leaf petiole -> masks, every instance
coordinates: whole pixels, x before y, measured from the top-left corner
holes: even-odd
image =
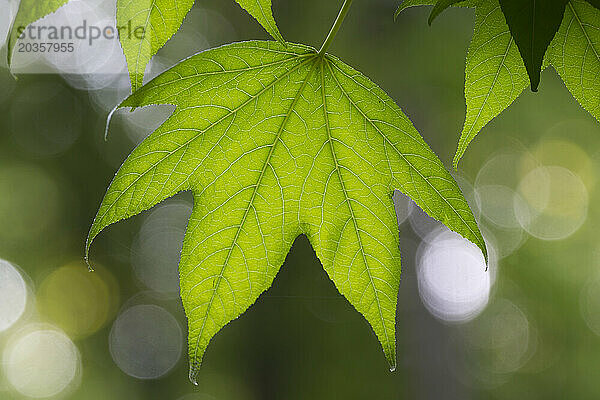
[[[335,37],[345,18],[349,10],[353,0],[345,0],[333,24],[318,53],[318,54],[323,55]]]

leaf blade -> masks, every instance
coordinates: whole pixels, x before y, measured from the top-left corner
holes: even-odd
[[[278,28],[272,13],[272,9],[271,0],[236,0],[236,2],[258,21],[261,26],[275,39],[282,43],[286,43]]]
[[[194,3],[194,0],[145,0],[139,1],[117,0],[117,26],[122,27],[128,27],[125,35],[119,30],[119,39],[126,59],[133,93],[143,85],[145,70],[150,60],[167,42],[177,31]],[[144,29],[142,33],[137,29]]]
[[[465,73],[465,97],[467,108],[465,120],[453,162],[453,167],[457,168],[460,160],[471,142],[481,130],[485,126],[511,104],[523,91],[529,85],[529,80],[525,66],[510,31],[500,7],[498,0],[484,0],[476,9],[476,18],[473,36],[467,55]]]
[[[567,5],[563,22],[555,38],[550,47],[549,54],[550,62],[560,75],[568,89],[581,106],[591,114],[596,120],[600,121],[600,69],[600,11],[583,1],[579,0],[570,0]]]
[[[482,250],[487,262],[487,254],[484,241],[470,210],[458,186],[436,155],[431,150],[406,116],[390,97],[376,85],[363,75],[335,58],[329,57],[337,62],[333,64],[339,67],[340,71],[346,67],[346,77],[357,79],[352,89],[358,92],[363,91],[364,97],[369,93],[375,93],[375,100],[382,103],[387,107],[385,117],[395,120],[395,125],[386,122],[382,114],[368,122],[375,126],[375,120],[381,124],[376,130],[383,140],[399,158],[394,166],[389,168],[392,176],[392,186],[408,196],[431,217],[441,222],[449,228],[477,245]],[[402,140],[390,141],[388,137],[398,137],[399,133],[404,136],[411,144],[406,143]],[[457,200],[456,204],[446,199],[442,192],[451,191],[449,198]],[[422,197],[423,186],[428,192],[428,199]],[[414,174],[418,176],[419,185],[412,181]],[[393,171],[404,171],[410,178]],[[365,119],[370,119],[365,113],[361,113]],[[431,175],[422,172],[427,170]],[[443,183],[432,183],[439,180]],[[390,154],[384,150],[384,154]]]
[[[120,107],[139,107],[151,104],[175,104],[174,114],[132,152],[111,183],[89,235],[87,251],[95,236],[110,224],[148,208],[178,191],[192,190],[195,202],[184,241],[180,267],[182,298],[189,321],[190,376],[193,381],[211,338],[223,327],[243,313],[270,286],[297,235],[305,233],[335,286],[371,324],[392,368],[395,364],[395,311],[400,269],[397,223],[391,197],[396,187],[407,192],[425,209],[467,238],[472,236],[485,254],[485,244],[458,186],[395,103],[363,75],[331,56],[321,57],[310,47],[272,42],[247,42],[224,46],[198,54],[162,74],[126,99]]]
[[[430,26],[435,19],[435,18],[444,11],[451,6],[461,2],[464,0],[438,0],[432,10],[428,19],[428,22]]]
[[[412,7],[423,6],[435,6],[438,0],[404,0],[398,7],[395,12],[394,18],[397,18],[400,13],[407,9]],[[453,2],[452,6],[461,7],[474,7],[482,0],[463,0],[461,1]]]
[[[19,29],[24,28],[48,15],[53,13],[66,4],[70,0],[47,0],[43,1],[35,0],[21,0],[18,11],[12,26],[8,35],[7,48],[7,59],[8,67],[10,68],[12,61],[12,56],[13,50],[19,35]]]
[[[435,5],[437,0],[403,0],[399,5],[396,10],[394,14],[394,18],[397,18],[399,14],[403,12],[405,10],[412,7],[425,6],[431,6]]]

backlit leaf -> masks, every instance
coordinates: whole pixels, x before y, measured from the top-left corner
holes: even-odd
[[[565,83],[568,89],[579,103],[600,122],[600,11],[584,1],[580,0],[571,0],[567,5],[563,22],[549,50],[550,61]]]
[[[7,58],[8,66],[10,67],[12,60],[12,55],[15,44],[22,30],[32,23],[54,12],[67,3],[70,0],[21,0],[18,11],[8,36],[7,49]]]
[[[483,0],[476,9],[476,18],[474,31],[466,61],[466,70],[465,95],[467,110],[463,129],[453,163],[456,168],[468,145],[485,125],[510,105],[523,91],[529,84],[528,75],[517,47],[504,18],[497,0]]]
[[[127,62],[133,92],[143,85],[144,75],[147,65],[152,57],[156,54],[179,29],[185,17],[193,5],[195,0],[117,0],[117,25],[124,29],[119,29],[120,33],[119,37]],[[235,0],[239,5],[245,9],[277,40],[284,42],[274,20],[271,9],[271,0]]]
[[[239,5],[250,13],[264,28],[270,35],[278,41],[283,43],[284,40],[278,29],[272,13],[271,4],[271,0],[235,0]]]
[[[515,40],[511,35],[509,26],[499,9],[499,0],[481,0],[476,3],[476,19],[475,28],[467,59],[465,93],[467,112],[457,151],[453,163],[456,168],[466,149],[482,128],[511,104],[525,88],[529,79],[523,60],[515,49]],[[568,0],[562,22],[543,59],[541,70],[551,65],[557,70],[568,89],[581,105],[595,118],[600,122],[600,11],[585,0]],[[430,2],[419,0],[410,0],[402,4],[404,8],[414,5],[425,5]]]
[[[485,254],[485,244],[473,216],[457,184],[393,100],[367,78],[331,55],[321,55],[308,46],[255,41],[228,45],[195,55],[157,77],[126,99],[119,107],[141,107],[154,104],[171,104],[177,106],[171,117],[132,152],[116,175],[107,192],[89,234],[85,255],[94,239],[106,226],[146,210],[180,191],[193,191],[194,205],[184,241],[180,265],[181,293],[188,320],[189,332],[190,377],[194,380],[210,339],[224,326],[243,313],[271,284],[297,236],[305,233],[334,285],[372,326],[391,367],[395,368],[395,314],[400,275],[399,235],[392,197],[395,188],[410,196],[424,211],[480,247]]]
[[[125,55],[133,92],[142,86],[145,71],[148,63],[161,47],[176,33],[193,4],[195,0],[117,0],[117,25],[119,29],[119,39]]]
[[[397,9],[395,13],[395,18],[403,11],[408,8],[412,7],[421,6],[429,6],[436,5],[437,0],[404,0]],[[451,5],[459,7],[474,7],[482,0],[466,0],[458,2],[452,2]],[[433,20],[430,14],[430,21]],[[444,10],[442,9],[440,12]]]

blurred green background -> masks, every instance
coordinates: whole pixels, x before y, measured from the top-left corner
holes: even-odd
[[[15,81],[4,66],[0,66],[0,394],[0,398],[232,400],[261,399],[600,399],[600,256],[596,233],[600,218],[597,184],[600,165],[600,127],[573,99],[551,68],[544,72],[539,94],[525,93],[475,140],[455,175],[477,215],[493,253],[489,271],[485,272],[481,256],[467,243],[443,230],[398,193],[396,203],[400,228],[403,269],[397,312],[398,369],[391,373],[376,338],[363,318],[339,295],[323,271],[305,237],[298,238],[273,286],[244,314],[221,331],[210,344],[196,387],[187,380],[186,321],[178,295],[177,260],[192,199],[186,192],[146,213],[109,228],[91,249],[96,273],[88,273],[83,258],[85,236],[108,184],[125,156],[170,113],[168,107],[116,114],[106,143],[103,138],[106,115],[128,92],[127,75],[105,73],[76,75],[57,70],[55,74],[21,74]],[[465,113],[463,93],[465,57],[473,26],[473,10],[450,9],[428,28],[426,8],[408,10],[393,22],[397,0],[357,0],[330,51],[371,78],[392,96],[449,168]],[[198,0],[178,35],[161,50],[150,68],[151,75],[198,51],[234,41],[268,37],[233,1]],[[274,13],[285,39],[319,46],[342,2],[334,0],[274,0]],[[12,1],[2,0],[0,27],[1,44],[16,6]],[[72,0],[94,9],[101,1]],[[113,59],[122,68],[122,53]]]

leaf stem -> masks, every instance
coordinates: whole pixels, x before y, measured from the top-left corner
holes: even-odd
[[[318,53],[318,54],[323,55],[328,48],[335,37],[345,18],[353,1],[354,0],[345,0],[331,28]]]

